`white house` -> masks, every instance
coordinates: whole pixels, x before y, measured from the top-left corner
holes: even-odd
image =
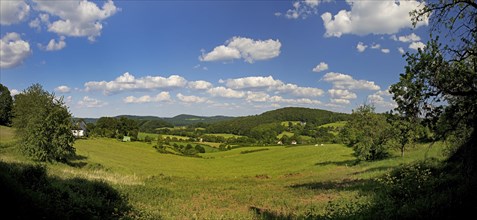
[[[84,121],[80,121],[73,124],[73,128],[72,132],[75,137],[78,138],[85,137],[87,132],[87,130],[86,125]]]

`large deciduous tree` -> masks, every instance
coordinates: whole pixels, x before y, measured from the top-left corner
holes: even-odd
[[[476,172],[477,145],[477,51],[477,3],[473,0],[440,0],[428,2],[423,8],[411,13],[414,23],[429,17],[431,28],[431,38],[426,47],[421,49],[415,54],[406,54],[407,62],[405,73],[401,74],[399,82],[390,87],[398,106],[397,110],[406,117],[423,117],[426,124],[437,131],[437,137],[445,138],[454,133],[459,127],[461,140],[455,143],[460,143],[456,152],[449,160],[463,161],[464,166],[468,172]]]
[[[389,123],[387,123],[385,116],[374,112],[374,106],[365,104],[352,111],[351,118],[341,131],[341,135],[345,144],[351,147],[353,147],[355,154],[359,160],[375,160],[384,158],[388,154],[387,151],[389,147],[389,142],[392,138],[393,134]]]
[[[73,144],[75,139],[72,133],[72,122],[71,115],[65,106],[62,99],[57,99],[53,94],[43,90],[42,86],[38,84],[34,84],[15,97],[13,108],[13,115],[14,113],[13,123],[20,141],[22,152],[36,160],[43,161],[65,161],[76,153]]]
[[[9,89],[5,86],[1,84],[0,85],[0,125],[9,125],[11,121],[11,113],[13,104],[13,100],[11,96]]]

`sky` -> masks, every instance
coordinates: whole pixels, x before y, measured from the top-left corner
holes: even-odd
[[[408,12],[422,7],[425,3],[418,1],[393,1],[321,0],[288,1],[119,1],[63,0],[59,1],[27,0],[0,0],[0,83],[8,87],[14,96],[35,83],[40,83],[44,89],[63,99],[74,117],[92,117],[113,116],[125,114],[170,117],[181,114],[241,116],[259,114],[266,111],[291,106],[323,109],[348,113],[363,103],[373,103],[379,113],[397,107],[387,89],[398,80],[406,64],[404,53],[414,53],[425,45],[429,37],[428,20],[420,21],[414,28]]]

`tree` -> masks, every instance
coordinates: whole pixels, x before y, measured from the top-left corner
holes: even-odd
[[[381,159],[387,156],[387,151],[389,147],[389,142],[392,138],[391,126],[386,121],[384,115],[376,114],[374,111],[374,106],[365,104],[352,111],[351,118],[342,130],[341,134],[345,144],[353,148],[358,159],[361,160],[374,160]]]
[[[13,125],[16,129],[22,152],[36,160],[43,161],[64,161],[75,154],[75,149],[73,145],[75,139],[72,133],[72,119],[70,114],[62,99],[57,99],[53,94],[43,90],[42,86],[38,84],[34,84],[21,93],[15,96],[15,101],[13,107]]]
[[[400,75],[400,81],[392,86],[390,90],[393,94],[393,98],[398,104],[397,110],[406,117],[413,118],[422,117],[424,123],[435,131],[437,139],[444,139],[455,133],[456,129],[465,130],[464,135],[460,135],[461,141],[457,141],[459,148],[450,160],[457,161],[462,161],[468,172],[473,173],[477,171],[475,160],[477,156],[477,43],[477,3],[472,0],[442,0],[427,3],[422,9],[417,10],[412,13],[414,25],[420,20],[427,19],[430,15],[431,33],[431,39],[425,48],[421,49],[415,54],[406,54],[407,65],[404,73]]]
[[[10,93],[9,89],[5,86],[1,84],[0,85],[0,125],[9,125],[11,121],[12,112],[13,100]]]
[[[415,141],[419,138],[418,134],[420,126],[417,122],[413,121],[409,118],[403,117],[399,115],[395,114],[391,113],[387,115],[387,120],[391,125],[394,138],[393,139],[393,146],[398,149],[399,149],[401,153],[401,157],[403,157],[405,150],[415,145]]]

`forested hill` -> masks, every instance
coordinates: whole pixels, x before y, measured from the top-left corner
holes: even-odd
[[[163,118],[161,119],[172,124],[176,126],[182,126],[200,123],[209,124],[217,122],[229,120],[234,118],[235,117],[221,116],[198,116],[192,115],[183,114],[170,118]]]
[[[240,117],[223,122],[215,123],[208,127],[208,131],[215,133],[230,133],[240,135],[247,135],[255,128],[262,127],[268,124],[280,123],[284,121],[296,121],[305,122],[309,125],[317,126],[338,121],[348,120],[349,114],[339,113],[318,109],[314,109],[295,107],[288,107],[285,108],[269,111],[259,115]]]
[[[115,116],[115,118],[126,117],[124,118],[132,119],[138,121],[140,125],[145,124],[143,123],[148,123],[149,127],[155,126],[157,128],[164,127],[183,126],[200,123],[209,124],[222,121],[227,120],[233,119],[235,117],[221,116],[199,116],[182,114],[174,117],[166,118],[168,117],[147,116],[125,115],[121,115]],[[82,118],[87,123],[95,123],[99,118]]]

